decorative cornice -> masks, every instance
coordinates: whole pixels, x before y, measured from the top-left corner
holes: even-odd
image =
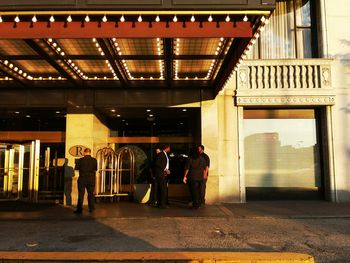
[[[300,106],[321,105],[335,105],[335,95],[323,96],[319,96],[315,95],[313,96],[249,96],[245,97],[239,96],[236,97],[236,102],[237,106]]]

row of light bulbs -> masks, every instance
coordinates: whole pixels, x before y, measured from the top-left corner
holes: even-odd
[[[70,66],[70,68],[74,71],[82,78],[86,80],[88,80],[88,78],[82,71],[73,61],[69,59],[65,59],[66,63]],[[51,38],[50,37],[47,41],[52,48],[59,54],[63,57],[65,56],[65,54],[61,47]]]
[[[5,65],[5,66],[13,71],[17,72],[16,73],[29,80],[33,80],[33,77],[23,70],[21,69],[17,66],[12,63],[11,63],[7,60],[2,61],[1,59],[0,61],[1,63]]]
[[[36,15],[33,15],[31,21],[34,23],[38,22],[38,19]],[[175,14],[172,20],[175,23],[179,21],[178,17]],[[73,20],[71,15],[69,15],[66,19],[67,22],[72,22]],[[18,23],[19,21],[20,23],[20,18],[18,15],[14,18],[14,22]],[[209,22],[213,22],[214,20],[213,16],[209,14],[208,21]],[[104,15],[101,20],[103,22],[107,22],[108,20],[107,16],[105,15]],[[120,18],[119,21],[121,22],[125,22],[126,20],[123,14]],[[50,22],[55,22],[55,18],[52,14],[49,19]],[[85,22],[90,22],[90,18],[87,14],[84,19]],[[140,14],[137,19],[138,22],[142,22],[143,20],[142,16]],[[161,20],[158,14],[155,18],[155,22],[160,22]],[[190,19],[191,22],[195,22],[196,20],[195,16],[193,14]],[[230,16],[228,14],[225,19],[226,22],[230,22],[231,20]],[[242,20],[245,22],[249,20],[247,15],[245,15]],[[0,16],[0,23],[3,22],[2,16]]]
[[[229,84],[233,79],[236,72],[237,72],[241,65],[243,61],[243,60],[247,58],[247,54],[252,48],[260,36],[261,32],[265,31],[265,27],[268,23],[269,25],[269,19],[264,16],[262,16],[260,20],[261,21],[261,25],[260,26],[256,31],[253,37],[250,41],[247,47],[242,54],[230,75],[223,86],[222,91],[226,89]]]
[[[118,78],[112,66],[108,60],[105,60],[106,63],[113,76],[113,79],[115,80],[119,79]],[[103,53],[102,49],[96,39],[97,38],[93,38],[92,41],[95,45],[96,49],[100,52],[102,56],[105,56],[104,51]],[[95,76],[94,80],[96,78]]]

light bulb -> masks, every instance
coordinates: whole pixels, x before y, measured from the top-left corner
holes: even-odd
[[[102,19],[103,22],[107,22],[107,18],[105,14],[104,17]]]
[[[0,23],[4,22],[3,21],[2,17],[0,15]]]
[[[122,15],[120,19],[120,22],[125,22],[125,19],[123,15]]]
[[[50,22],[54,22],[55,20],[53,15],[52,15],[49,20]]]
[[[89,22],[90,20],[89,16],[87,15],[86,14],[85,21],[85,22]]]
[[[173,22],[175,22],[175,24],[178,20],[176,15],[174,15]]]
[[[195,18],[193,14],[190,20],[191,22],[195,22]]]
[[[142,16],[140,14],[137,20],[139,21],[137,22],[142,22]]]
[[[213,19],[211,15],[208,17],[208,21],[211,22],[213,21]]]
[[[16,16],[14,20],[16,23],[20,22],[19,16]]]
[[[37,19],[35,15],[34,15],[32,19],[32,22],[35,22],[33,23],[37,22]]]
[[[245,15],[243,19],[244,22],[247,22],[248,21],[248,17]]]
[[[230,16],[228,14],[225,20],[226,22],[230,22]]]
[[[159,18],[158,14],[155,20],[157,22],[161,21],[160,20],[160,16]]]
[[[67,18],[67,22],[72,22],[72,18],[70,14]]]

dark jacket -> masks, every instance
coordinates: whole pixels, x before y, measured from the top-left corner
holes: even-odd
[[[77,160],[76,159],[75,170],[79,170],[79,178],[78,180],[88,183],[94,183],[95,181],[95,177],[97,169],[97,160],[91,156],[89,155],[87,155]]]
[[[165,171],[167,163],[167,158],[165,154],[165,152],[161,151],[157,156],[154,167],[154,176],[158,177],[163,175],[165,174],[164,170]]]
[[[207,162],[206,161],[202,156],[199,156],[195,159],[189,157],[186,164],[185,169],[188,169],[188,180],[195,180],[197,181],[204,180],[204,171],[206,167]]]

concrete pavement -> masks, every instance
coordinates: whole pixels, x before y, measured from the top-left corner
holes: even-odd
[[[57,205],[0,202],[0,251],[23,251],[34,252],[53,251],[82,252],[86,251],[97,252],[121,252],[126,251],[151,252],[201,251],[214,252],[290,252],[305,253],[314,256],[317,262],[350,262],[350,204],[338,204],[323,202],[258,202],[243,204],[227,204],[216,206],[207,206],[198,210],[190,210],[182,203],[171,203],[170,208],[163,210],[133,203],[102,203],[97,205],[96,213],[90,214],[85,211],[81,217],[72,213],[73,208],[68,208]]]

